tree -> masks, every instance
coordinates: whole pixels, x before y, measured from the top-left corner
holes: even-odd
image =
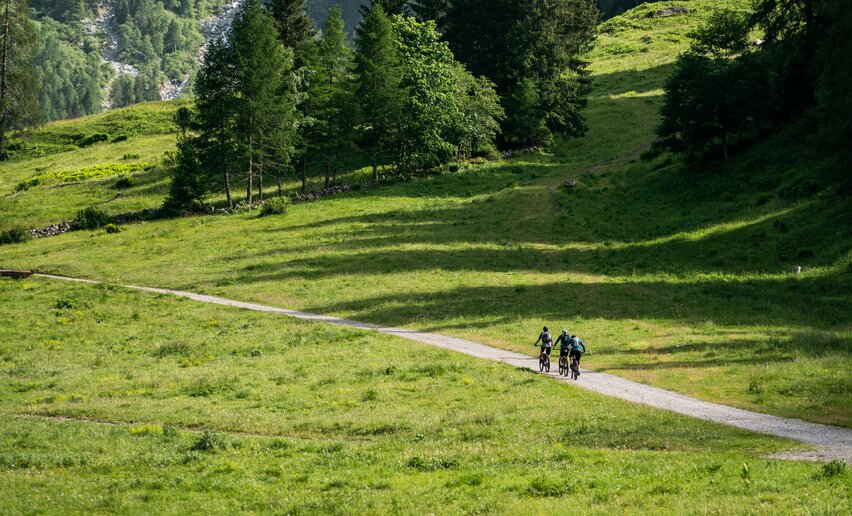
[[[355,60],[358,79],[357,96],[360,100],[365,132],[363,141],[370,154],[374,181],[379,179],[378,165],[380,153],[389,147],[393,129],[400,118],[403,93],[400,89],[401,73],[396,36],[392,25],[383,8],[379,5],[370,10],[362,23],[357,29],[355,42],[357,50]]]
[[[457,158],[463,158],[468,157],[475,152],[487,150],[493,143],[500,130],[500,121],[505,114],[492,82],[484,77],[475,77],[466,70],[460,63],[456,63],[454,69],[456,91],[454,95],[457,100],[460,113],[455,119],[451,132],[451,140],[457,145]]]
[[[33,64],[33,57],[37,49],[37,37],[35,27],[29,19],[28,0],[2,0],[2,18],[0,18],[0,71],[0,160],[7,160],[7,131],[17,129],[37,122],[41,119],[38,102],[38,84]]]
[[[205,54],[204,65],[199,72],[195,84],[195,112],[190,119],[194,123],[189,127],[197,133],[193,144],[179,149],[179,152],[195,152],[201,169],[189,169],[205,173],[205,184],[209,190],[215,191],[220,189],[225,193],[228,207],[234,207],[231,188],[236,153],[235,106],[237,98],[235,78],[236,74],[233,50],[224,40],[214,40],[209,44]],[[184,202],[191,202],[197,199],[184,199]]]
[[[336,159],[354,146],[354,134],[358,116],[358,106],[354,96],[353,53],[348,44],[341,9],[335,5],[331,10],[324,24],[321,38],[316,44],[308,65],[310,75],[307,101],[312,122],[308,144],[310,153],[323,157],[325,172],[325,187],[329,188],[333,176],[336,177]]]
[[[824,7],[826,17],[833,21],[830,26],[816,56],[816,65],[819,72],[816,92],[822,114],[826,120],[829,134],[838,142],[849,142],[852,138],[852,68],[849,64],[849,57],[852,53],[852,40],[849,36],[852,31],[852,3],[844,0],[829,0]]]
[[[296,49],[314,36],[315,31],[313,22],[306,12],[305,7],[305,0],[271,0],[268,6],[270,13],[275,21],[279,36],[280,41],[287,47]]]
[[[439,28],[443,27],[445,16],[450,4],[450,0],[415,0],[411,2],[411,9],[420,21],[434,20]]]
[[[689,51],[677,60],[674,73],[666,81],[664,104],[662,110],[663,121],[657,132],[662,140],[662,146],[671,150],[698,153],[715,144],[720,145],[727,161],[730,142],[756,130],[767,117],[772,104],[772,93],[768,78],[768,70],[762,57],[749,50],[748,37],[750,25],[745,17],[737,13],[722,11],[713,15],[706,25],[691,33],[694,41]]]
[[[431,168],[448,162],[454,157],[456,149],[450,138],[451,128],[460,115],[456,94],[454,69],[455,61],[446,43],[440,41],[434,22],[419,23],[412,18],[405,18],[397,16],[394,20],[394,30],[398,38],[400,51],[401,87],[408,94],[404,95],[398,132],[395,143],[396,159],[402,170],[410,172]]]
[[[273,20],[257,0],[247,0],[237,15],[230,33],[230,43],[233,47],[236,76],[235,125],[238,154],[244,161],[246,177],[246,199],[250,204],[253,200],[254,178],[258,178],[259,196],[263,200],[263,167],[268,160],[283,159],[291,150],[291,140],[284,137],[285,128],[291,127],[295,116],[295,100],[292,94],[293,51],[281,45]]]
[[[597,9],[591,0],[453,0],[446,14],[445,36],[455,56],[474,74],[487,77],[495,83],[507,114],[503,124],[504,141],[516,145],[546,145],[554,134],[581,135],[587,130],[581,113],[589,87],[585,62],[580,57],[590,46],[594,38],[597,19]],[[538,119],[528,120],[534,114]],[[525,124],[517,125],[522,118]]]
[[[409,0],[370,0],[362,4],[359,11],[365,19],[369,11],[380,6],[387,15],[405,15],[409,13],[409,9],[408,6]]]

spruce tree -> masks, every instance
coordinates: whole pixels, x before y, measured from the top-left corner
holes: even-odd
[[[358,77],[357,96],[360,101],[365,131],[364,143],[370,154],[374,181],[378,181],[378,161],[381,152],[388,147],[394,128],[400,117],[402,100],[402,92],[400,88],[401,75],[396,37],[392,25],[383,8],[379,4],[369,11],[356,32],[356,70]]]
[[[474,74],[485,76],[494,82],[508,114],[503,124],[504,139],[514,145],[539,145],[548,143],[554,133],[581,135],[587,129],[581,113],[588,90],[586,64],[580,57],[589,47],[593,40],[598,13],[592,0],[453,0],[446,14],[445,36],[456,57]]]
[[[295,49],[299,48],[303,43],[314,36],[315,31],[313,22],[306,12],[305,5],[305,0],[271,0],[268,5],[270,13],[275,21],[279,36],[280,41],[287,47]]]
[[[232,186],[232,174],[235,168],[236,156],[235,106],[236,102],[235,62],[233,51],[227,43],[221,40],[214,40],[208,46],[204,59],[204,65],[199,72],[194,86],[195,102],[194,130],[198,133],[194,143],[185,150],[197,152],[201,171],[205,171],[208,176],[207,183],[212,191],[220,190],[224,192],[229,207],[233,207]]]
[[[36,33],[35,28],[29,17],[28,0],[2,0],[2,10],[0,20],[0,82],[0,160],[7,160],[7,131],[24,127],[38,122],[41,117],[38,101],[39,86],[33,64],[33,57],[37,50]]]
[[[293,65],[293,52],[280,43],[274,22],[257,0],[248,0],[237,14],[230,35],[230,42],[233,47],[236,73],[236,99],[234,104],[236,116],[237,149],[245,167],[246,179],[246,199],[249,204],[253,201],[254,180],[257,176],[260,197],[263,198],[263,168],[268,160],[279,160],[290,153],[290,138],[284,138],[284,128],[294,125],[295,99],[289,94],[292,89],[290,83]]]
[[[358,107],[354,97],[353,54],[347,40],[341,7],[333,6],[324,24],[321,39],[316,43],[312,61],[309,65],[311,71],[308,104],[313,123],[310,133],[312,137],[309,143],[312,153],[323,157],[325,173],[325,188],[330,187],[333,171],[338,166],[335,162],[338,157],[354,146],[354,129],[357,123]]]

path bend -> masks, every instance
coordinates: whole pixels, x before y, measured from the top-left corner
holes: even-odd
[[[582,370],[582,380],[573,382],[554,371],[544,374],[558,381],[569,382],[573,385],[600,394],[758,433],[786,438],[815,447],[813,452],[793,452],[778,454],[777,458],[826,461],[837,458],[852,462],[852,429],[820,424],[745,410],[705,401],[601,372]],[[505,363],[520,368],[537,371],[537,358],[488,346],[464,339],[408,329],[396,328],[292,310],[183,291],[131,285],[113,285],[133,290],[177,296],[201,302],[282,315],[302,320],[348,327],[390,335],[488,360]],[[49,279],[95,284],[108,284],[100,281],[37,273],[36,276]]]

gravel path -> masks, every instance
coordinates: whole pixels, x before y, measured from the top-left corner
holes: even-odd
[[[559,375],[554,364],[551,373],[543,373],[558,381],[569,382],[576,386],[604,395],[754,432],[791,439],[815,447],[814,451],[777,454],[777,458],[822,461],[840,458],[852,463],[852,430],[848,429],[758,413],[700,400],[605,373],[583,370],[580,379],[575,382]],[[484,345],[463,339],[407,329],[389,327],[233,300],[181,291],[147,287],[124,285],[125,288],[148,292],[173,295],[202,302],[282,315],[308,321],[356,328],[394,336],[488,360],[506,363],[517,367],[538,371],[537,358]],[[97,284],[102,282],[37,273],[41,278]]]

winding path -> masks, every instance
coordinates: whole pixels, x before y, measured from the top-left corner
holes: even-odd
[[[840,458],[852,463],[852,429],[819,424],[749,411],[700,400],[605,373],[584,370],[580,380],[571,384],[604,395],[754,432],[791,439],[815,447],[815,451],[778,454],[778,458],[810,460],[828,460]],[[125,288],[141,291],[178,296],[201,302],[281,315],[314,322],[350,327],[394,336],[492,361],[502,362],[513,366],[532,370],[537,369],[537,358],[492,347],[454,337],[358,322],[335,317],[313,314],[182,291],[127,285],[119,285]],[[103,284],[98,281],[43,274],[35,274],[42,278],[96,284]],[[571,382],[554,371],[545,374],[558,381]]]

